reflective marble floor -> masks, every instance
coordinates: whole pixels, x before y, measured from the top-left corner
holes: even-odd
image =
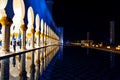
[[[75,46],[64,46],[62,53],[58,53],[55,60],[49,65],[47,70],[46,71],[43,75],[41,79],[42,80],[120,80],[120,55],[118,54],[114,54],[106,52],[95,50],[88,49]]]

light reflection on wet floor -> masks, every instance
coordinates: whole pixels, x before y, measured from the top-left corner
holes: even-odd
[[[26,79],[29,80],[31,78],[33,80],[41,78],[41,77],[43,74],[47,69],[46,69],[49,64],[55,56],[58,50],[59,50],[59,46],[51,46],[53,47],[42,48],[44,49],[37,50],[33,52],[26,53],[25,62],[25,63]],[[10,80],[18,80],[20,77],[21,72],[22,60],[21,62],[22,55],[18,55],[16,56],[10,57],[10,66],[9,64],[10,70],[9,68],[10,73],[9,74]],[[1,70],[0,72],[1,74]]]

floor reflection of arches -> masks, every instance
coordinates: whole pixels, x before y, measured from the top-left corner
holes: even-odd
[[[16,59],[16,64],[14,68],[13,63],[13,57],[11,57],[10,60],[10,75],[13,77],[18,78],[20,73],[20,65],[18,64],[20,64],[17,56]]]
[[[46,52],[45,49],[42,49],[38,52],[40,52],[39,58],[40,57],[40,64],[39,62],[40,66],[39,70],[41,77],[44,71],[45,72],[46,69],[49,65],[53,58],[56,54],[59,49],[59,47],[53,46],[53,48],[49,47],[46,48]],[[21,60],[19,63],[19,56],[15,56],[15,59],[16,63],[14,68],[13,61],[13,57],[10,58],[10,78],[14,80],[17,80],[20,76],[19,77],[20,71],[20,66]],[[30,78],[30,73],[31,63],[32,57],[31,52],[30,52],[26,54],[26,58],[25,62],[26,60],[25,64],[26,62],[26,67],[27,77]],[[34,59],[35,69],[37,69],[38,65],[36,63],[36,59],[39,59],[35,57],[37,57],[38,56],[37,51],[37,50],[33,53],[35,54]],[[35,74],[36,77],[37,71],[33,74]],[[45,54],[45,58],[44,56]]]

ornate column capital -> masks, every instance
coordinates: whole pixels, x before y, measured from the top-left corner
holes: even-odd
[[[26,28],[24,24],[20,26],[20,30],[22,31],[26,31],[27,28]]]
[[[1,25],[2,23],[2,27],[5,26],[9,26],[10,27],[13,22],[12,21],[12,20],[6,17],[2,17],[0,20]]]
[[[41,32],[40,31],[36,31],[35,35],[36,33],[36,35],[40,35]]]
[[[36,31],[33,29],[31,29],[30,32],[33,33]]]

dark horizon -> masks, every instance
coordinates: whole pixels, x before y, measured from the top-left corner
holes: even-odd
[[[90,39],[97,40],[104,40],[109,41],[109,36],[110,26],[109,22],[113,20],[115,21],[115,41],[118,43],[120,39],[119,37],[120,35],[119,27],[120,25],[120,14],[119,5],[112,1],[110,2],[109,0],[109,3],[104,1],[105,2],[100,1],[96,2],[88,1],[68,1],[70,2],[63,0],[54,0],[53,11],[53,18],[57,25],[58,26],[62,26],[64,29],[64,39],[65,41],[69,40],[72,41],[77,40],[86,39],[87,32],[90,32]]]

